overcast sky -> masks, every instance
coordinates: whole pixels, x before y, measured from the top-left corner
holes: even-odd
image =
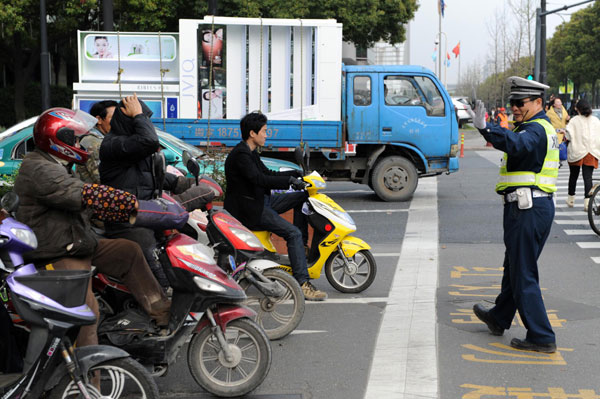
[[[450,66],[447,72],[447,84],[455,84],[458,79],[458,72],[459,62],[451,51],[460,40],[460,64],[461,74],[465,72],[467,66],[477,61],[482,65],[487,58],[491,48],[491,42],[486,25],[493,21],[494,14],[504,7],[508,7],[508,0],[445,0],[446,6],[445,15],[442,21],[442,31],[446,33],[448,40],[447,50],[451,57]],[[420,7],[410,25],[410,64],[421,65],[433,70],[435,66],[432,57],[439,24],[437,6],[439,0],[419,0]],[[556,14],[546,16],[547,30],[547,37],[550,38],[559,24],[570,19],[570,14],[592,3],[582,6],[574,7]],[[578,3],[583,0],[547,0],[547,10],[553,10],[563,6]],[[443,42],[442,53],[445,54],[445,43]]]

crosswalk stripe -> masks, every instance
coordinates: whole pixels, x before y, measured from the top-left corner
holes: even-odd
[[[576,243],[580,248],[585,249],[600,249],[600,242],[578,242]]]
[[[562,225],[571,225],[569,224],[576,225],[589,225],[589,221],[587,220],[556,220],[555,218],[554,222],[557,224]]]
[[[578,217],[576,216],[586,217],[587,219],[587,213],[586,213],[581,210],[577,210],[579,211],[563,211],[559,212],[554,216],[573,216]]]
[[[597,264],[600,264],[600,257],[591,257],[592,261],[593,261]]]
[[[565,229],[564,232],[568,235],[575,235],[579,236],[584,235],[596,235],[596,234],[593,230],[589,229]]]

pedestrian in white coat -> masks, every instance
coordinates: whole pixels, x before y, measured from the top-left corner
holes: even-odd
[[[568,161],[570,172],[568,188],[568,197],[566,201],[569,207],[574,207],[577,180],[581,168],[584,181],[584,211],[587,211],[589,201],[590,191],[592,187],[592,178],[593,170],[598,168],[598,160],[600,157],[600,120],[592,115],[590,104],[584,99],[580,99],[575,106],[578,115],[572,118],[566,128],[566,134],[565,136],[568,141]]]

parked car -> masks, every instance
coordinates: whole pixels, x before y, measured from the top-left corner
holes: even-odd
[[[456,111],[459,128],[462,128],[464,124],[472,122],[472,119],[468,111],[472,109],[470,105],[467,97],[451,97]]]
[[[0,134],[0,175],[11,175],[14,171],[18,169],[22,160],[27,153],[34,150],[33,135],[33,127],[37,117],[34,117],[13,126]],[[186,169],[182,162],[182,155],[184,150],[188,151],[192,156],[198,160],[204,173],[212,173],[212,165],[216,163],[201,150],[166,132],[156,129],[159,138],[160,144],[163,150],[168,164],[184,170]],[[262,157],[263,161],[268,168],[275,171],[302,170],[299,166],[290,162],[272,158]],[[101,133],[94,128],[91,133],[101,135]],[[222,162],[217,162],[219,168],[223,168]]]

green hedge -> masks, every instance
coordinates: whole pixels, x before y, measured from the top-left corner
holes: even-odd
[[[0,88],[0,127],[0,131],[13,125],[18,122],[15,117],[14,104],[14,87],[10,86],[4,88]],[[25,109],[25,119],[37,115],[41,112],[41,86],[39,82],[30,82],[25,89],[25,99],[24,103]],[[71,108],[73,93],[72,88],[64,86],[51,86],[51,107],[62,107]]]

